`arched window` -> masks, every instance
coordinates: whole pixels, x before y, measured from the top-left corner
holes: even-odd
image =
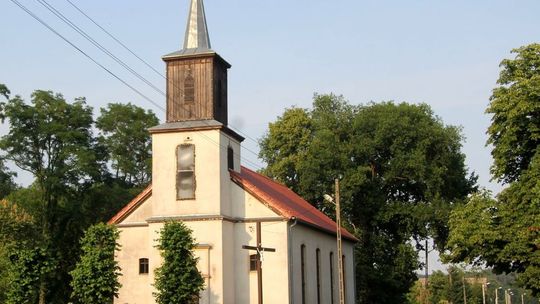
[[[320,250],[318,247],[316,250],[316,269],[317,289],[317,303],[320,304],[321,302],[321,276],[320,257]]]
[[[140,258],[139,261],[139,274],[148,274],[149,272],[149,259],[147,258]]]
[[[331,300],[331,304],[334,304],[334,253],[332,252],[331,251],[329,256],[330,262],[330,288]]]
[[[306,247],[303,243],[301,246],[301,290],[302,300],[302,304],[306,304],[306,280],[305,257],[305,247]]]
[[[195,199],[195,190],[196,186],[195,179],[195,148],[193,144],[183,144],[178,146],[176,151],[177,157],[177,174],[176,181],[177,199],[180,200]]]
[[[344,301],[346,304],[347,300],[347,288],[346,271],[345,273],[346,265],[345,267],[346,263],[345,255],[342,255],[342,265],[343,283],[343,287]]]

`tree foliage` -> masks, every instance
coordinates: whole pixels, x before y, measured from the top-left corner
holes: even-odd
[[[35,238],[35,228],[34,219],[23,209],[5,199],[0,201],[0,303],[6,303],[7,292],[13,284],[12,279],[13,272],[11,258],[10,257],[14,250],[19,250],[30,247],[34,245],[31,240]]]
[[[18,249],[13,252],[10,257],[12,263],[13,271],[12,283],[7,295],[6,304],[34,304],[37,302],[44,302],[43,281],[47,279],[54,270],[55,264],[51,258],[47,249],[40,247],[35,247],[30,249]]]
[[[115,177],[120,178],[125,182],[139,186],[144,186],[149,182],[151,175],[151,139],[147,129],[158,124],[159,121],[152,111],[143,109],[131,104],[121,104],[115,103],[101,109],[101,115],[96,122],[96,126],[101,132],[100,140],[105,147],[109,150]]]
[[[197,258],[194,257],[193,252],[195,245],[191,230],[186,225],[181,222],[166,222],[160,233],[159,243],[157,247],[160,251],[163,260],[162,264],[155,272],[155,287],[157,291],[154,295],[158,304],[183,304],[198,303],[199,292],[203,289],[204,281],[200,273],[197,268]]]
[[[69,272],[73,270],[81,249],[79,243],[85,229],[91,225],[108,219],[137,194],[140,188],[128,183],[108,172],[107,160],[117,158],[114,151],[107,149],[93,132],[95,124],[92,111],[83,98],[79,98],[70,103],[65,100],[62,95],[47,91],[35,91],[29,104],[19,96],[10,97],[6,88],[2,92],[8,99],[0,104],[0,117],[9,123],[9,132],[0,139],[0,147],[4,158],[12,161],[16,166],[33,174],[35,180],[29,187],[6,191],[11,191],[7,198],[10,203],[27,213],[33,220],[33,234],[20,239],[30,240],[32,245],[17,243],[17,248],[28,250],[38,247],[47,252],[48,265],[54,265],[55,271],[43,273],[46,278],[41,280],[38,290],[40,303],[67,303],[72,292],[70,285],[65,283],[70,281]],[[30,268],[14,268],[9,271],[30,271]],[[0,194],[3,189],[2,174],[0,174]],[[129,107],[136,113],[143,111],[133,106]],[[139,128],[138,123],[131,124]]]
[[[492,123],[488,130],[489,138],[488,143],[493,145],[492,153],[494,160],[492,172],[494,178],[509,185],[494,199],[487,193],[483,192],[471,197],[467,205],[456,209],[452,215],[450,225],[451,229],[448,260],[455,262],[462,261],[479,264],[483,263],[493,267],[496,272],[517,272],[519,280],[523,286],[532,290],[534,294],[540,294],[540,103],[540,44],[533,44],[513,50],[516,58],[503,60],[501,64],[502,69],[498,82],[499,86],[494,89],[487,112],[492,114]]]
[[[501,72],[497,82],[498,86],[493,91],[490,104],[486,112],[492,115],[492,122],[488,130],[489,137],[488,144],[493,145],[492,155],[494,159],[492,170],[494,178],[507,183],[518,180],[524,170],[528,170],[532,160],[539,152],[538,147],[540,143],[540,44],[531,44],[511,51],[517,55],[514,59],[506,59],[501,62]]]
[[[323,194],[333,192],[333,179],[342,175],[341,186],[344,218],[360,240],[356,250],[357,278],[357,288],[361,303],[401,303],[405,301],[405,295],[416,279],[414,272],[419,266],[415,249],[408,243],[412,236],[418,240],[432,236],[439,247],[443,246],[447,236],[447,222],[449,211],[473,190],[476,180],[475,175],[468,175],[461,149],[461,136],[459,127],[445,126],[427,105],[387,102],[353,106],[342,97],[333,95],[315,95],[312,109],[291,108],[269,126],[269,131],[260,141],[261,151],[260,156],[268,165],[263,172],[290,187],[313,204],[333,216],[332,206],[324,204]]]
[[[10,91],[6,86],[5,84],[1,84],[0,82],[0,95],[4,96],[7,99],[9,99]]]
[[[117,261],[114,260],[114,256],[119,247],[117,241],[119,233],[116,227],[101,223],[90,227],[81,240],[81,245],[82,255],[74,270],[70,273],[72,277],[71,285],[73,289],[72,296],[76,303],[91,304],[106,304],[113,303],[113,297],[118,296],[118,291],[121,286],[118,280],[120,273],[120,268]]]

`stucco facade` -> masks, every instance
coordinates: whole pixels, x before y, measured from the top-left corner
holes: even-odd
[[[120,230],[120,250],[116,257],[122,270],[120,294],[114,303],[125,304],[154,303],[153,291],[154,271],[161,263],[161,257],[155,245],[164,222],[170,220],[182,220],[191,229],[198,245],[195,254],[199,258],[198,267],[205,279],[205,289],[201,294],[200,303],[258,303],[257,271],[250,271],[249,256],[255,252],[241,248],[244,245],[256,246],[256,222],[261,222],[262,246],[277,249],[273,252],[263,253],[262,271],[263,277],[263,298],[265,303],[316,303],[319,291],[322,303],[330,303],[332,293],[337,304],[337,252],[335,236],[292,217],[284,216],[269,203],[252,194],[232,180],[227,161],[227,147],[231,147],[236,151],[233,171],[242,171],[239,164],[240,142],[220,129],[194,131],[188,128],[162,131],[153,134],[153,187],[145,193],[120,216],[114,219]],[[196,187],[194,200],[176,200],[175,188],[176,147],[187,142],[195,146],[195,165]],[[347,303],[354,303],[353,242],[344,241],[344,247]],[[301,246],[305,246],[305,273],[304,294],[306,301],[302,302]],[[139,274],[139,261],[142,257],[149,260],[149,270],[148,274]],[[317,272],[316,253],[318,249],[320,254],[319,269],[319,284],[317,284]],[[330,251],[334,253],[332,273],[330,276]],[[333,277],[333,287],[329,284]]]

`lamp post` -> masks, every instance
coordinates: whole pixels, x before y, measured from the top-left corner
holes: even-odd
[[[489,282],[485,283],[482,283],[482,304],[486,304],[486,286],[489,285]]]
[[[495,304],[499,304],[498,299],[498,290],[502,289],[502,287],[497,287],[499,288],[495,288]]]
[[[335,201],[329,194],[324,194],[324,199],[336,205],[336,231],[338,263],[338,269],[339,291],[338,289],[339,295],[339,303],[344,304],[345,302],[344,286],[343,263],[342,247],[341,226],[341,220],[340,199],[339,180],[337,177],[335,180]]]

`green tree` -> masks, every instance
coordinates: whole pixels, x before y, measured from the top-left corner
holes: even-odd
[[[497,82],[498,86],[493,91],[486,113],[492,114],[492,122],[488,130],[489,139],[488,144],[493,145],[492,155],[494,160],[492,168],[492,173],[495,179],[506,183],[517,181],[524,171],[528,171],[533,158],[539,153],[540,135],[540,44],[531,44],[511,51],[517,55],[514,59],[506,59],[501,62],[501,72]]]
[[[17,175],[13,172],[12,172],[5,166],[4,162],[0,159],[0,199],[4,198],[5,197],[18,188],[13,178],[13,177]]]
[[[11,265],[10,255],[15,250],[19,250],[33,246],[31,242],[35,237],[35,227],[33,218],[23,209],[7,200],[4,199],[0,201],[0,303],[4,303],[7,301],[6,297],[9,290],[12,285],[13,268]],[[21,242],[22,239],[26,241]]]
[[[0,83],[0,95],[4,96],[7,99],[9,99],[10,92],[8,88],[7,89],[6,85]]]
[[[89,228],[81,240],[82,255],[74,270],[70,273],[72,277],[71,285],[73,289],[72,297],[79,303],[88,304],[104,304],[113,303],[113,297],[118,296],[118,290],[121,286],[118,280],[120,273],[120,268],[114,258],[115,253],[119,247],[117,241],[119,234],[117,227],[100,223]]]
[[[12,188],[12,174],[0,163],[0,196],[9,193],[7,199],[12,205],[25,212],[32,218],[33,234],[19,239],[28,240],[31,244],[16,243],[14,247],[29,250],[37,247],[48,251],[49,266],[55,268],[54,272],[44,273],[39,288],[41,303],[67,303],[72,292],[70,286],[66,283],[70,278],[69,273],[74,267],[80,253],[79,241],[85,229],[93,224],[107,220],[138,193],[140,188],[112,176],[105,165],[107,160],[115,157],[115,152],[104,147],[102,141],[98,140],[92,131],[94,125],[92,108],[86,105],[84,98],[78,98],[72,103],[67,102],[61,95],[48,91],[34,91],[31,103],[25,103],[19,95],[10,99],[9,90],[4,86],[0,86],[0,94],[7,98],[0,105],[0,118],[9,122],[9,133],[0,139],[1,159],[10,160],[21,169],[32,173],[35,179],[31,186],[24,188]],[[9,271],[24,271],[30,268],[14,268]],[[138,123],[133,122],[134,129],[141,127]],[[10,248],[4,246],[5,252],[10,252]],[[6,235],[0,235],[1,240]],[[134,120],[139,119],[135,114]]]
[[[0,198],[4,198],[6,196],[11,192],[18,188],[13,179],[16,174],[10,171],[5,165],[4,160],[0,157]],[[0,95],[4,96],[5,98],[9,100],[10,91],[5,85],[0,83]]]
[[[343,176],[341,186],[344,218],[360,240],[356,250],[357,293],[361,303],[404,303],[406,294],[416,279],[414,271],[419,267],[416,250],[409,243],[411,237],[420,240],[432,236],[439,247],[443,246],[448,233],[447,220],[451,208],[463,200],[474,188],[476,177],[468,174],[460,148],[462,139],[459,128],[444,125],[427,105],[395,104],[391,102],[352,106],[343,97],[332,95],[315,95],[312,109],[289,109],[273,123],[269,124],[269,131],[260,141],[261,150],[260,157],[268,164],[263,173],[282,182],[307,199],[310,203],[333,216],[332,207],[324,204],[323,193],[332,193],[334,177]]]
[[[444,301],[447,301],[447,297],[446,293],[449,282],[448,276],[439,270],[433,272],[429,277],[429,283],[428,287],[429,291],[429,303],[439,304],[440,303],[444,303]]]
[[[197,258],[194,257],[193,252],[195,245],[191,230],[186,225],[181,222],[166,222],[160,233],[159,243],[157,247],[160,251],[163,259],[162,265],[155,272],[155,287],[157,291],[155,294],[157,304],[183,304],[198,303],[199,292],[204,289],[204,281],[200,273],[197,268]]]
[[[466,281],[465,283],[463,270],[456,267],[451,266],[448,270],[449,283],[447,286],[446,297],[449,302],[455,304],[464,304],[464,294],[470,294],[470,289]]]
[[[158,124],[158,119],[152,111],[143,109],[131,104],[121,104],[115,103],[109,105],[105,108],[101,108],[101,115],[96,122],[96,126],[101,132],[100,140],[103,144],[109,150],[115,177],[121,178],[124,182],[138,186],[145,186],[149,181],[151,177],[151,138],[147,129]]]
[[[87,106],[82,98],[71,104],[65,101],[62,95],[46,91],[34,91],[31,104],[26,104],[18,95],[1,105],[1,118],[9,120],[10,131],[0,139],[0,148],[5,152],[5,158],[12,161],[21,169],[31,173],[35,176],[34,187],[36,202],[16,202],[29,207],[41,234],[39,238],[41,249],[48,250],[49,264],[55,263],[56,271],[44,275],[49,276],[41,279],[40,296],[40,303],[64,302],[70,293],[69,288],[65,283],[68,279],[68,272],[72,267],[77,254],[77,243],[82,230],[77,221],[79,217],[77,205],[71,204],[77,197],[77,193],[84,184],[100,178],[103,170],[101,150],[96,144],[91,132],[93,121],[91,107]],[[23,270],[30,268],[19,268]]]
[[[494,199],[486,192],[471,197],[467,205],[455,210],[450,225],[451,229],[448,260],[455,262],[463,262],[491,265],[496,273],[518,273],[518,280],[523,286],[532,290],[534,294],[540,294],[540,44],[533,44],[511,51],[517,55],[514,59],[502,60],[498,86],[494,89],[490,104],[486,112],[492,115],[492,123],[488,130],[489,137],[488,144],[493,145],[492,155],[494,159],[492,174],[495,179],[509,185]]]
[[[54,264],[48,250],[40,247],[35,247],[30,249],[17,249],[11,254],[10,258],[12,262],[13,272],[13,277],[11,277],[12,283],[7,295],[7,304],[33,304],[37,302],[45,303],[45,294],[42,290],[44,287],[43,282],[51,273],[54,269]]]

